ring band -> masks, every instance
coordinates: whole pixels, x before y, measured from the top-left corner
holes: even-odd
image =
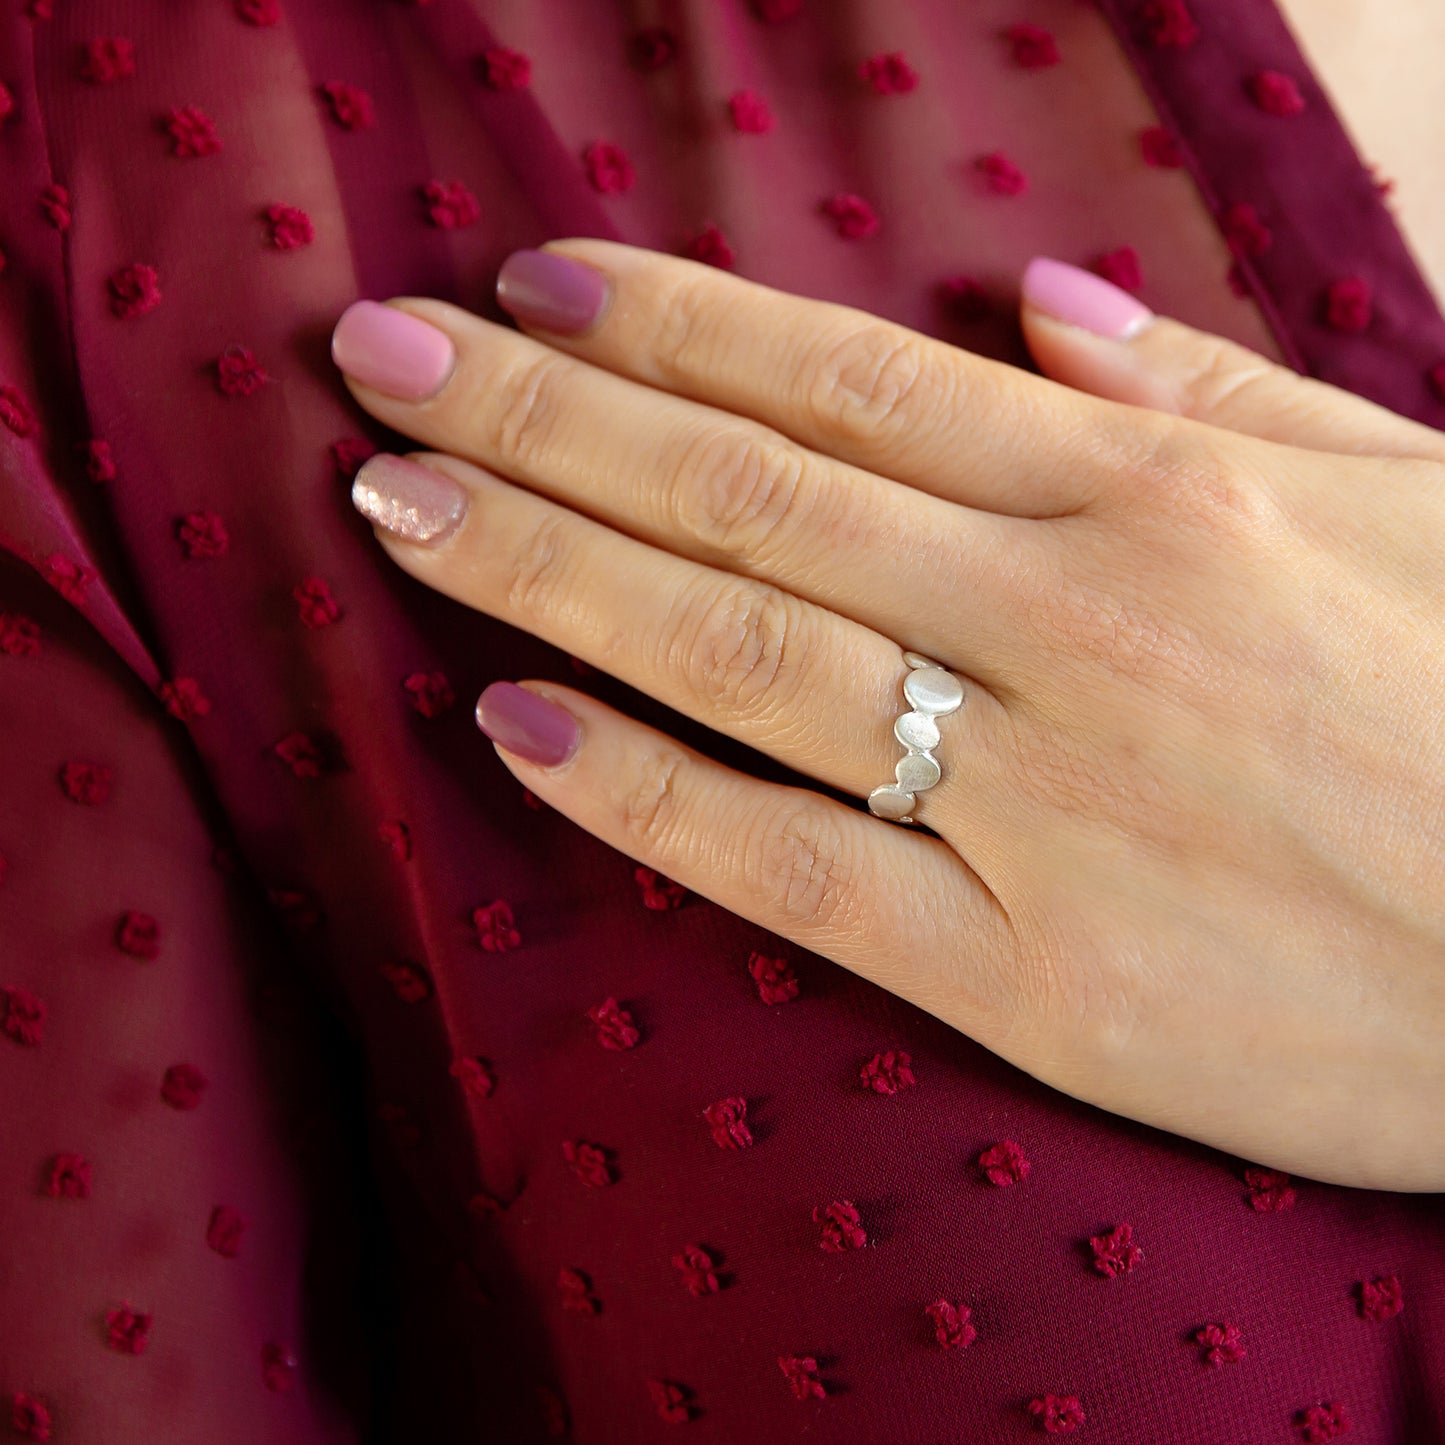
[[[966,698],[961,680],[953,673],[919,653],[904,650],[903,657],[910,670],[903,682],[903,692],[910,709],[899,716],[892,727],[895,736],[908,750],[895,766],[895,781],[872,790],[867,801],[873,815],[902,824],[915,824],[911,814],[916,804],[916,795],[934,786],[941,779],[941,768],[932,751],[941,739],[935,719],[956,711]]]

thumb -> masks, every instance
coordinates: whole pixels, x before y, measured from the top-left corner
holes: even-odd
[[[1243,434],[1300,447],[1345,454],[1413,456],[1445,461],[1445,435],[1335,386],[1299,374],[1238,343],[1154,313],[1127,292],[1091,272],[1045,257],[1034,257],[1023,272],[1021,324],[1030,351],[1047,377],[1097,396],[1191,418]]]

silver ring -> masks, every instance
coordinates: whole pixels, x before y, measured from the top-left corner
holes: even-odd
[[[903,692],[910,709],[899,716],[892,727],[895,737],[908,751],[895,766],[895,782],[875,788],[867,799],[872,814],[901,824],[915,824],[911,814],[916,804],[916,795],[934,786],[941,779],[941,768],[933,753],[941,738],[935,719],[958,710],[965,698],[962,681],[953,673],[919,653],[904,650],[903,657],[910,670],[903,682]]]

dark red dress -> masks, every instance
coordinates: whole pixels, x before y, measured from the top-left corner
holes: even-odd
[[[315,1442],[610,1442],[811,1440],[850,1445],[1010,1442],[1065,1432],[1114,1445],[1445,1441],[1445,1206],[1440,1197],[1360,1191],[1291,1178],[1067,1098],[883,991],[636,866],[524,792],[472,724],[470,702],[494,678],[560,678],[760,775],[806,782],[530,636],[432,594],[394,568],[348,503],[348,478],[371,449],[408,445],[358,412],[328,359],[329,328],[353,298],[435,294],[504,320],[491,294],[510,250],[585,233],[688,254],[788,290],[845,301],[1025,368],[1016,279],[1036,252],[1094,267],[1154,306],[1429,424],[1445,427],[1445,321],[1391,217],[1387,180],[1364,165],[1270,0],[245,0],[0,0],[0,1435],[64,1445],[311,1445]]]

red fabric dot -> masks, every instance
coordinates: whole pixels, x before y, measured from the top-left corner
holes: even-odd
[[[304,891],[297,889],[272,888],[267,890],[267,900],[280,916],[283,923],[289,931],[302,934],[314,931],[321,924],[323,915],[315,899]]]
[[[1059,63],[1060,55],[1055,36],[1047,29],[1030,23],[1022,22],[1010,25],[1004,34],[1011,44],[1014,63],[1023,68],[1045,68]]]
[[[229,536],[223,520],[216,512],[202,510],[186,514],[176,521],[176,535],[186,557],[194,559],[213,559],[225,556],[229,550]]]
[[[715,1143],[722,1149],[740,1149],[750,1147],[754,1142],[753,1136],[746,1122],[747,1106],[745,1098],[735,1096],[720,1100],[708,1106],[703,1112]]]
[[[646,1383],[657,1413],[664,1422],[672,1424],[688,1423],[692,1417],[692,1411],[687,1402],[689,1392],[682,1386],[674,1382],[660,1379],[649,1379]]]
[[[1305,101],[1294,79],[1284,73],[1272,70],[1261,70],[1246,77],[1245,84],[1249,96],[1260,110],[1272,116],[1283,117],[1297,115],[1305,109]]]
[[[1245,1170],[1244,1180],[1252,1192],[1246,1197],[1257,1212],[1282,1212],[1295,1206],[1297,1192],[1289,1184],[1290,1177],[1286,1172],[1254,1168]]]
[[[12,385],[0,382],[0,422],[18,437],[27,438],[35,433],[38,425],[34,414],[22,393]]]
[[[249,24],[259,27],[268,27],[278,25],[283,17],[279,0],[235,0],[235,10],[239,18]]]
[[[11,1401],[11,1425],[13,1430],[23,1438],[38,1442],[49,1442],[52,1438],[53,1421],[49,1408],[40,1398],[23,1392],[14,1392]]]
[[[827,1206],[815,1207],[812,1213],[813,1220],[822,1226],[819,1247],[826,1252],[840,1252],[864,1247],[867,1243],[866,1231],[862,1228],[859,1213],[851,1201],[833,1201]]]
[[[691,1294],[698,1297],[719,1291],[719,1283],[716,1273],[716,1262],[705,1248],[697,1245],[688,1245],[679,1254],[672,1256],[672,1264],[682,1273],[684,1285]]]
[[[16,105],[12,92],[2,83],[0,83],[0,124],[14,114]]]
[[[472,920],[477,932],[478,943],[485,951],[504,952],[521,945],[521,935],[514,925],[514,915],[510,906],[505,900],[497,900],[473,911]]]
[[[565,1141],[562,1146],[563,1158],[581,1181],[589,1187],[604,1187],[615,1183],[616,1176],[605,1150],[599,1146],[581,1141]]]
[[[80,69],[81,77],[94,84],[104,84],[134,76],[136,72],[133,41],[122,37],[103,37],[89,40],[84,47]]]
[[[91,1192],[91,1165],[83,1156],[71,1153],[62,1153],[54,1156],[50,1163],[44,1191],[49,1197],[80,1200],[89,1199]]]
[[[209,713],[211,709],[211,702],[203,694],[196,679],[187,677],[178,677],[160,684],[159,695],[169,714],[183,722],[190,722]]]
[[[351,132],[370,127],[374,122],[374,108],[371,96],[361,87],[344,82],[335,81],[322,84],[320,88],[329,105],[332,116],[339,125]]]
[[[642,889],[642,900],[645,907],[654,911],[665,911],[681,907],[687,896],[687,891],[684,886],[666,878],[655,870],[640,866],[634,870],[634,880]]]
[[[459,1057],[453,1061],[449,1068],[450,1075],[458,1080],[467,1094],[482,1099],[488,1098],[495,1091],[495,1075],[488,1061],[479,1057]]]
[[[1358,333],[1368,328],[1372,315],[1372,289],[1368,281],[1358,276],[1346,276],[1330,282],[1321,298],[1320,310],[1323,322],[1333,330],[1350,333]]]
[[[800,1400],[812,1398],[823,1399],[827,1393],[824,1384],[818,1376],[818,1365],[815,1357],[779,1356],[778,1363],[795,1397]]]
[[[105,803],[109,798],[112,785],[112,770],[106,765],[74,761],[64,764],[59,773],[59,781],[66,796],[74,802],[92,806]]]
[[[975,277],[963,274],[942,278],[938,283],[937,289],[940,302],[961,322],[970,323],[986,319],[993,312],[993,304],[983,283]]]
[[[1389,1275],[1359,1283],[1359,1311],[1362,1318],[1381,1322],[1397,1315],[1404,1309],[1401,1283],[1397,1275]]]
[[[1179,168],[1184,162],[1176,140],[1165,126],[1152,126],[1140,131],[1140,147],[1144,162],[1148,165],[1161,168]]]
[[[589,1009],[586,1015],[597,1029],[597,1039],[603,1048],[615,1051],[631,1050],[640,1039],[640,1032],[635,1026],[632,1015],[620,1006],[616,998],[610,997],[601,1003]]]
[[[194,106],[184,106],[167,111],[160,124],[172,139],[172,155],[181,158],[201,158],[221,152],[222,146],[213,122],[207,114]]]
[[[1237,203],[1228,207],[1221,216],[1221,224],[1227,244],[1232,254],[1239,256],[1262,254],[1270,249],[1273,241],[1272,232],[1261,220],[1254,206],[1248,203]]]
[[[759,19],[769,23],[777,23],[795,16],[802,11],[804,0],[751,0],[752,11]]]
[[[53,17],[53,0],[25,0],[25,13],[29,19],[47,21]]]
[[[429,975],[419,966],[406,961],[384,963],[381,968],[382,975],[391,985],[400,1000],[406,1003],[422,1002],[431,996],[432,987]]]
[[[387,845],[395,859],[401,862],[410,861],[412,854],[410,830],[406,824],[399,820],[383,822],[377,829],[378,839]]]
[[[874,209],[866,200],[852,193],[838,193],[824,200],[820,208],[833,222],[838,235],[845,239],[862,239],[876,234],[880,227],[879,217]]]
[[[26,988],[16,986],[0,987],[0,1002],[4,1002],[0,1015],[0,1030],[18,1044],[25,1046],[38,1046],[43,1038],[47,1009],[43,1000]]]
[[[80,444],[80,449],[86,457],[86,468],[89,479],[98,484],[108,483],[116,478],[117,470],[110,444],[103,439],[93,439],[88,442]]]
[[[493,46],[484,51],[479,64],[480,77],[485,85],[498,92],[510,92],[524,89],[529,86],[531,77],[531,60],[525,53],[503,46]]]
[[[218,389],[225,395],[235,397],[249,397],[259,391],[270,379],[252,349],[237,344],[229,347],[218,357],[216,363]]]
[[[1030,1161],[1025,1157],[1017,1144],[1009,1140],[1004,1140],[981,1153],[977,1162],[990,1181],[997,1186],[1006,1187],[1027,1178],[1031,1168]]]
[[[299,1363],[294,1353],[287,1347],[274,1343],[266,1343],[261,1349],[261,1360],[262,1380],[265,1388],[274,1393],[289,1393],[294,1389]]]
[[[41,210],[49,224],[59,231],[64,232],[69,229],[72,219],[70,195],[66,187],[57,183],[51,183],[43,188],[40,199]]]
[[[504,1206],[501,1200],[487,1191],[479,1191],[468,1200],[467,1208],[470,1214],[479,1219],[490,1219],[498,1216],[503,1212]]]
[[[636,178],[635,168],[625,151],[619,146],[607,141],[597,141],[587,146],[582,155],[590,183],[599,192],[605,194],[625,193],[633,188]]]
[[[751,90],[741,90],[732,94],[727,101],[733,128],[741,134],[765,134],[775,129],[775,119],[765,99]]]
[[[975,163],[976,167],[984,176],[988,189],[996,194],[1012,196],[1022,194],[1028,190],[1028,178],[1021,168],[1000,151],[980,156]]]
[[[1037,1417],[1043,1430],[1048,1433],[1068,1433],[1078,1428],[1086,1420],[1079,1397],[1072,1395],[1058,1396],[1051,1393],[1031,1400],[1027,1406],[1029,1413]]]
[[[655,71],[669,64],[675,57],[677,49],[677,40],[674,32],[665,26],[652,26],[637,32],[630,37],[628,44],[629,57],[636,67],[645,72]]]
[[[115,945],[123,952],[138,959],[153,960],[158,957],[160,949],[160,929],[157,920],[152,916],[133,910],[127,910],[118,920],[114,935]]]
[[[919,78],[901,52],[879,53],[863,61],[859,68],[859,76],[879,95],[905,94],[915,89]]]
[[[313,242],[315,235],[314,226],[307,213],[296,207],[283,204],[269,205],[264,214],[270,228],[268,242],[275,250],[288,251],[304,248]]]
[[[290,770],[297,778],[320,778],[326,770],[322,751],[317,739],[311,735],[298,731],[286,735],[273,745],[272,751]]]
[[[568,1311],[594,1316],[601,1312],[601,1302],[593,1295],[590,1281],[586,1275],[574,1269],[564,1267],[559,1270],[558,1283],[563,1308]]]
[[[771,958],[753,950],[748,961],[748,972],[757,985],[759,995],[764,1003],[771,1005],[784,1003],[797,997],[800,989],[799,981],[789,963],[784,958]]]
[[[1114,1278],[1133,1270],[1144,1258],[1143,1250],[1132,1242],[1132,1226],[1123,1222],[1107,1235],[1091,1237],[1090,1243],[1094,1253],[1094,1266],[1101,1274]]]
[[[92,570],[81,563],[58,553],[52,555],[45,560],[43,571],[44,578],[61,596],[74,605],[84,605],[86,587],[95,578]]]
[[[1143,287],[1142,271],[1137,251],[1132,246],[1122,246],[1099,257],[1094,266],[1098,274],[1120,288],[1135,293]]]
[[[352,480],[364,462],[377,453],[377,446],[367,439],[361,438],[343,438],[330,444],[329,450],[336,470],[343,479]]]
[[[903,1089],[913,1087],[917,1082],[911,1070],[911,1056],[906,1052],[890,1050],[876,1054],[861,1067],[860,1080],[864,1088],[885,1095],[893,1095]]]
[[[935,1340],[942,1348],[965,1348],[977,1338],[977,1329],[970,1324],[971,1310],[967,1305],[955,1305],[945,1298],[940,1298],[925,1307],[925,1313],[933,1326]]]
[[[162,1080],[161,1095],[166,1103],[177,1110],[188,1111],[197,1108],[209,1081],[195,1066],[185,1063],[181,1063],[168,1067]]]
[[[1348,1431],[1351,1423],[1348,1419],[1343,1402],[1335,1401],[1327,1404],[1318,1404],[1303,1410],[1296,1422],[1302,1427],[1302,1437],[1306,1445],[1317,1445],[1334,1439]]]
[[[703,231],[686,242],[683,249],[683,256],[727,270],[734,268],[735,253],[716,224],[709,224]]]
[[[1219,1323],[1205,1325],[1196,1332],[1193,1339],[1204,1348],[1204,1357],[1213,1368],[1236,1362],[1248,1354],[1243,1344],[1239,1327],[1231,1323]]]
[[[413,672],[403,682],[403,688],[410,694],[415,711],[425,719],[434,719],[446,713],[455,704],[455,694],[445,675],[440,672],[427,673]]]
[[[442,229],[456,229],[474,224],[481,217],[481,206],[476,197],[462,181],[432,179],[421,188],[428,216],[433,225]]]
[[[29,618],[18,614],[0,611],[0,652],[13,657],[31,657],[39,655],[41,649],[39,625]]]
[[[224,1258],[235,1258],[239,1255],[243,1236],[249,1222],[234,1208],[224,1205],[218,1205],[213,1208],[206,1231],[206,1242],[209,1248]]]
[[[306,577],[293,590],[292,595],[298,606],[298,614],[303,624],[314,629],[327,626],[337,621],[341,613],[328,584],[320,577]]]
[[[1152,45],[1161,46],[1187,47],[1195,43],[1200,33],[1198,25],[1182,0],[1148,0],[1140,13],[1144,36]]]
[[[145,1352],[152,1320],[150,1315],[137,1312],[128,1304],[123,1304],[119,1307],[111,1310],[106,1315],[109,1347],[123,1354],[139,1355]]]

